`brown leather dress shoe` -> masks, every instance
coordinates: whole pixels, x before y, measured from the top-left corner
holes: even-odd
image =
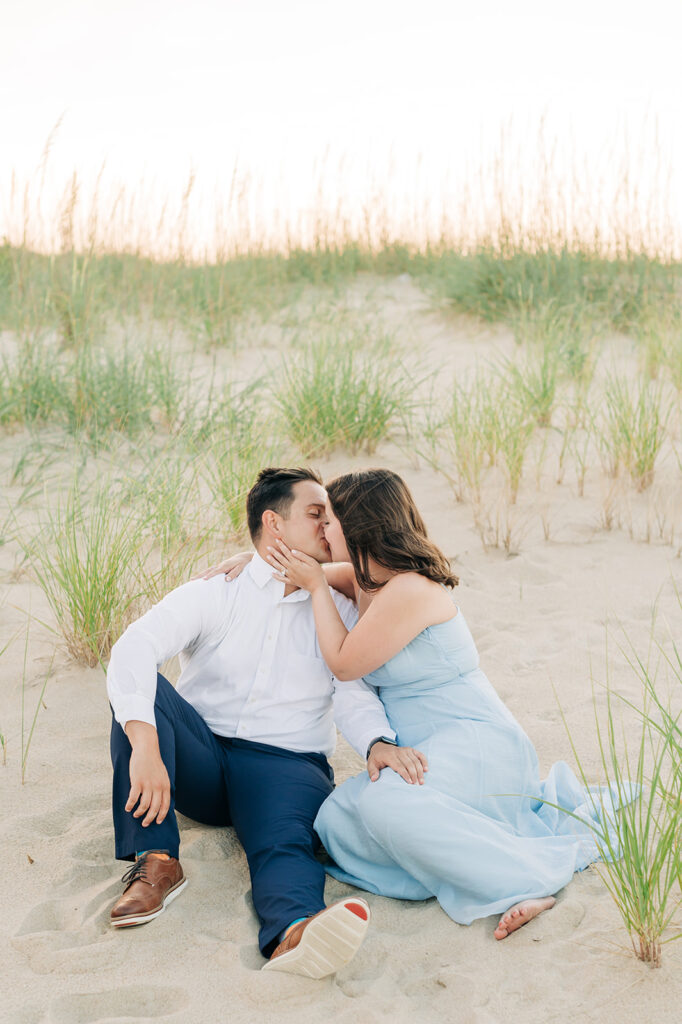
[[[318,979],[332,974],[351,961],[364,939],[369,925],[370,913],[369,906],[363,899],[352,897],[336,903],[294,926],[277,947],[263,969],[302,975]]]
[[[163,912],[165,908],[182,890],[186,886],[187,882],[178,859],[171,857],[167,854],[150,852],[142,855],[122,878],[126,885],[122,896],[111,910],[110,922],[113,927],[122,927],[143,924],[156,917]]]

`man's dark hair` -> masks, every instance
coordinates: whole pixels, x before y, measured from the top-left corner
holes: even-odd
[[[322,485],[322,480],[318,473],[308,468],[267,468],[260,471],[256,481],[247,496],[247,520],[249,532],[254,543],[259,540],[262,530],[262,515],[267,510],[272,510],[286,518],[294,497],[293,488],[296,483],[308,480]]]

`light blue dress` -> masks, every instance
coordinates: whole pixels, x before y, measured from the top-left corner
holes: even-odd
[[[522,899],[552,895],[569,882],[574,873],[600,857],[593,833],[587,825],[550,805],[565,808],[584,820],[609,820],[616,805],[609,792],[585,789],[565,762],[555,763],[544,782],[539,779],[538,762],[533,745],[479,668],[478,651],[460,611],[453,619],[427,628],[388,662],[365,678],[376,687],[400,744],[416,747],[427,756],[429,767],[424,786],[408,784],[392,770],[384,769],[373,784],[365,771],[340,785],[321,807],[314,825],[335,865],[326,869],[334,877],[368,891],[400,899],[420,900],[435,896],[448,915],[461,924],[504,911]]]

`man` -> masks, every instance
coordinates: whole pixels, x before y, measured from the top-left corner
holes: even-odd
[[[111,743],[114,778],[113,805],[117,858],[136,862],[123,879],[127,888],[110,913],[115,928],[143,924],[159,915],[187,884],[179,859],[179,837],[174,808],[198,822],[221,826],[233,825],[248,857],[254,905],[260,921],[259,946],[271,969],[322,978],[351,960],[364,938],[370,917],[367,902],[355,897],[324,908],[324,867],[314,858],[318,841],[312,826],[320,805],[333,789],[333,772],[326,759],[335,747],[334,717],[356,751],[367,753],[370,776],[389,766],[411,783],[423,779],[422,764],[415,752],[395,746],[395,735],[374,692],[359,680],[338,688],[319,653],[309,592],[276,581],[263,555],[278,539],[322,562],[330,558],[324,535],[326,494],[316,473],[303,469],[263,469],[247,498],[247,522],[257,554],[235,582],[197,580],[176,589],[129,628],[114,646],[107,674],[108,693],[114,714]],[[182,673],[176,690],[156,670],[165,660],[180,652]],[[334,600],[349,629],[357,618],[353,603],[337,593]]]

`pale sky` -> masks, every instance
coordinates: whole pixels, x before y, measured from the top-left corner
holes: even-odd
[[[64,115],[50,158],[52,181],[76,169],[86,181],[105,161],[108,174],[130,184],[153,179],[161,190],[177,194],[192,167],[207,188],[228,180],[236,160],[265,183],[277,176],[293,206],[305,200],[312,183],[310,168],[329,153],[333,162],[383,169],[391,152],[394,165],[414,168],[420,155],[427,179],[476,162],[511,117],[519,144],[544,116],[559,140],[571,130],[574,144],[596,160],[607,142],[625,129],[637,136],[643,124],[658,125],[662,151],[680,167],[682,163],[681,2],[577,0],[562,4],[548,0],[419,0],[347,0],[331,3],[320,0],[107,0],[3,0],[0,16],[0,188],[6,193],[11,169],[22,179],[34,173],[50,129]],[[348,190],[357,187],[349,170]]]

